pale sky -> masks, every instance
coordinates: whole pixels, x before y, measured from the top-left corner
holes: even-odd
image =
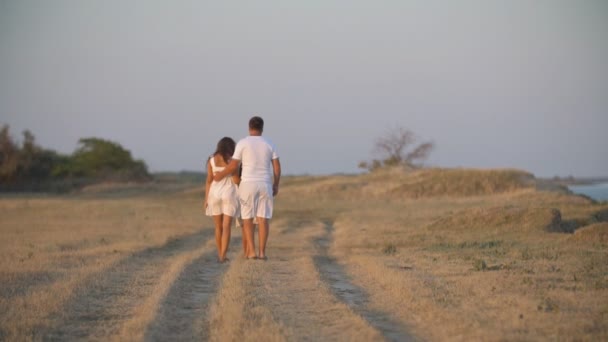
[[[351,0],[264,1],[40,0],[0,0],[0,124],[9,124],[15,137],[25,128],[33,132],[40,145],[71,154],[79,138],[94,136],[119,142],[137,158],[144,159],[152,171],[204,170],[203,163],[221,137],[230,136],[237,140],[247,135],[247,120],[256,113],[266,120],[265,134],[277,145],[285,174],[358,173],[357,162],[372,158],[372,142],[390,127],[400,125],[437,144],[427,164],[441,167],[520,168],[541,176],[608,176],[608,0],[503,0],[434,1],[430,0],[359,1]]]

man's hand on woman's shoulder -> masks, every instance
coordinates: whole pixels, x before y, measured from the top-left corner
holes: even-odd
[[[221,172],[215,172],[213,176],[213,180],[215,181],[219,181],[223,179],[224,177]]]

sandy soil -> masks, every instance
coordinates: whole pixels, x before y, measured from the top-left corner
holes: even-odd
[[[529,186],[495,187],[490,174],[481,188],[467,185],[459,196],[459,187],[451,187],[449,196],[438,196],[436,185],[427,197],[418,183],[415,198],[395,193],[395,189],[424,178],[374,174],[361,176],[307,177],[287,178],[276,202],[276,214],[271,226],[267,261],[242,259],[240,229],[234,229],[228,263],[217,264],[211,220],[201,214],[202,189],[137,195],[136,188],[115,197],[87,192],[86,196],[53,198],[16,197],[0,199],[0,340],[224,340],[316,341],[320,340],[391,341],[428,340],[608,340],[608,253],[606,224],[601,222],[608,206],[563,193],[541,192]]]

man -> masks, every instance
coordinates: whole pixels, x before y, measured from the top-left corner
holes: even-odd
[[[265,250],[269,232],[269,221],[273,213],[273,197],[278,194],[281,171],[281,167],[276,149],[272,143],[262,136],[264,122],[261,117],[255,116],[249,120],[249,136],[240,140],[236,146],[232,160],[224,170],[214,175],[214,180],[218,181],[234,172],[242,162],[242,174],[238,192],[243,222],[244,239],[246,239],[246,249],[245,256],[249,259],[256,259],[253,233],[253,218],[257,218],[259,238],[259,259],[267,260]]]

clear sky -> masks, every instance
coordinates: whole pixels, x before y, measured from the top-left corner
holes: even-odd
[[[510,167],[528,170],[539,176],[608,176],[608,0],[503,0],[435,1],[431,0],[357,1],[309,0],[305,1],[105,0],[0,0],[0,124],[7,123],[16,137],[25,129],[32,130],[39,144],[70,154],[81,137],[95,136],[116,141],[146,161],[152,171],[203,169],[203,163],[223,135],[239,139],[247,134],[247,120],[256,113],[266,120],[265,134],[277,145],[286,174],[356,172],[359,161],[371,158],[373,141],[390,127],[402,126],[437,144],[428,164],[445,167]]]

